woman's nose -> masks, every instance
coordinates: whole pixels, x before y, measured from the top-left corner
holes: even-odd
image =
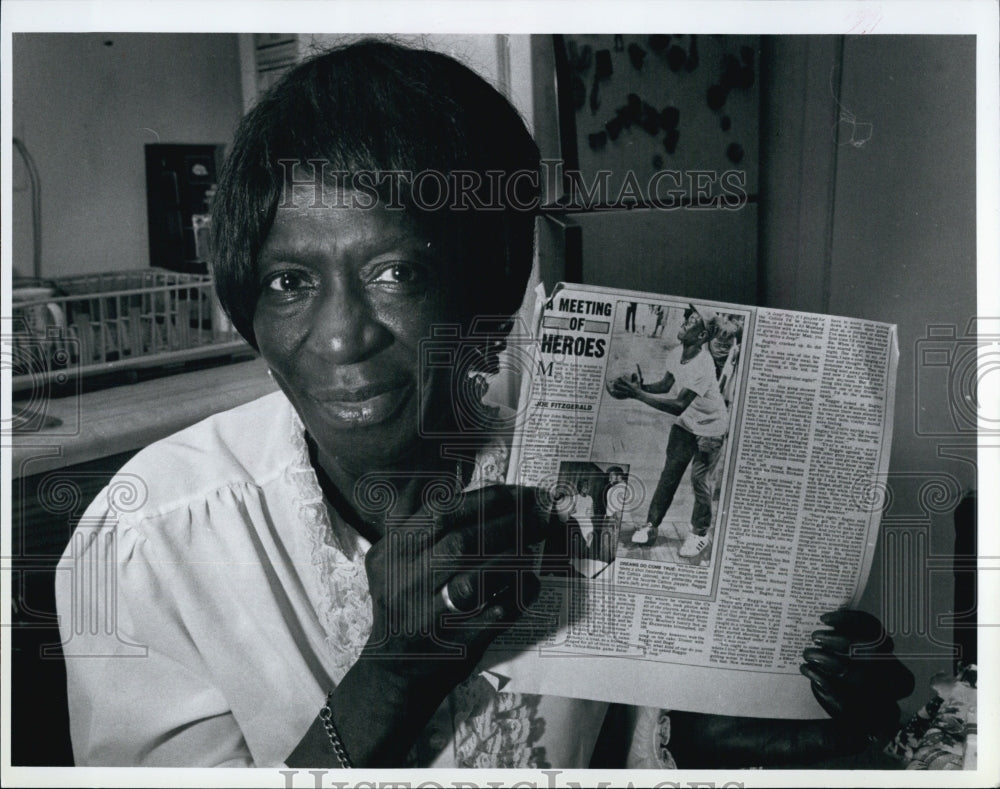
[[[342,365],[360,362],[374,355],[391,342],[392,335],[386,327],[379,322],[364,295],[363,288],[348,282],[340,282],[325,291],[315,313],[310,333],[310,346],[313,351],[333,363]]]

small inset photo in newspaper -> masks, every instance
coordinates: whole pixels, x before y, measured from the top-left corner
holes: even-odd
[[[738,376],[739,357],[746,317],[744,313],[720,313],[706,305],[632,301],[617,301],[603,396],[599,408],[592,451],[597,456],[629,459],[634,485],[641,493],[631,497],[619,527],[616,557],[693,566],[710,566],[712,559],[723,483]]]
[[[629,498],[629,464],[585,461],[562,461],[556,483],[549,492],[551,498],[550,531],[545,544],[542,568],[542,575],[561,575],[571,578],[597,578],[609,568],[616,557],[624,507]]]

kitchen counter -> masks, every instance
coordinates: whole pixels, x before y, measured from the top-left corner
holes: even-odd
[[[245,403],[276,390],[276,386],[267,373],[263,359],[248,361],[168,376],[131,385],[126,385],[35,404],[45,415],[57,418],[62,424],[13,434],[12,438],[5,436],[5,443],[12,444],[12,478],[33,475],[139,449],[215,413]]]

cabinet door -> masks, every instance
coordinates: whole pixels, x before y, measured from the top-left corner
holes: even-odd
[[[590,284],[745,304],[755,302],[757,283],[757,205],[748,204],[737,210],[695,210],[662,211],[651,209],[609,213],[595,212],[573,217],[581,228],[581,281]]]

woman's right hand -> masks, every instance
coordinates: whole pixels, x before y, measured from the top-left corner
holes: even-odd
[[[544,538],[543,522],[533,490],[521,487],[494,485],[463,493],[447,510],[433,513],[424,507],[404,523],[389,526],[384,537],[372,546],[365,559],[373,610],[372,632],[359,661],[375,665],[399,684],[409,685],[436,707],[452,688],[471,672],[492,640],[515,621],[538,595],[539,583],[535,574],[537,553],[531,548]],[[462,613],[449,610],[441,589],[446,586],[449,599]]]
[[[541,586],[535,574],[537,553],[531,547],[543,539],[545,522],[532,489],[495,485],[462,493],[455,506],[434,514],[423,508],[404,523],[389,526],[384,537],[368,550],[366,565],[373,610],[373,631],[360,657],[328,697],[333,724],[354,766],[400,766],[419,733],[450,691],[472,672],[491,640],[512,624],[535,599]],[[343,766],[335,755],[319,716],[286,761],[289,766]],[[455,614],[448,609],[440,590],[446,582],[452,603],[467,613]]]
[[[359,658],[334,689],[328,700],[333,724],[354,766],[390,767],[402,765],[411,746],[448,693],[472,672],[492,640],[517,620],[538,595],[540,585],[535,571],[537,554],[531,548],[544,538],[545,518],[532,489],[493,485],[462,493],[454,506],[432,515],[425,507],[404,523],[389,526],[384,537],[370,548],[364,562],[372,599],[372,632]],[[292,767],[343,766],[333,751],[319,715],[285,762]],[[467,613],[449,612],[440,589],[447,582],[451,602]]]

